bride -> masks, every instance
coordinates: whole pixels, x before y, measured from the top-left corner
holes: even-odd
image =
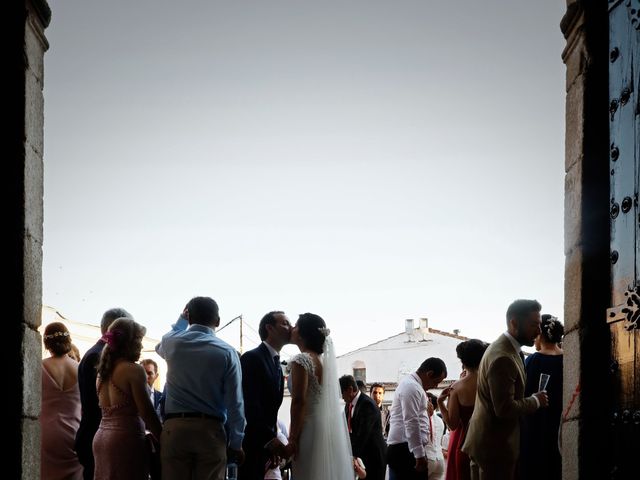
[[[340,403],[340,392],[335,354],[329,332],[323,319],[316,314],[306,313],[301,315],[291,333],[291,342],[298,346],[301,353],[291,358],[289,364],[291,383],[291,421],[289,443],[286,448],[287,456],[294,456],[292,478],[308,480],[353,480],[355,475],[350,442],[344,413]]]

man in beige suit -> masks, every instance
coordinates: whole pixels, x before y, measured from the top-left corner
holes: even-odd
[[[508,330],[489,346],[484,355],[479,366],[477,392],[474,410],[462,450],[471,458],[471,472],[473,480],[513,480],[519,452],[520,417],[529,414],[548,404],[546,392],[539,392],[530,397],[524,398],[525,377],[524,356],[521,350],[521,345],[532,346],[540,331],[540,303],[535,300],[517,300],[509,306],[506,314]]]

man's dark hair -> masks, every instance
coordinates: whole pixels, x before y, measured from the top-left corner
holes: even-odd
[[[189,314],[189,323],[201,325],[209,327],[213,327],[218,319],[219,309],[217,304],[211,297],[193,297],[188,303],[186,307]]]
[[[509,305],[506,314],[506,320],[508,325],[511,319],[515,319],[517,323],[519,323],[526,319],[533,312],[541,312],[541,304],[536,300],[518,299]]]
[[[343,375],[343,376],[339,378],[340,388],[341,388],[341,392],[344,392],[348,387],[352,387],[357,392],[358,388],[355,378],[351,375]]]
[[[284,311],[272,311],[264,315],[259,324],[258,332],[261,340],[266,340],[268,336],[267,325],[276,325],[276,316],[280,314],[284,314]]]
[[[153,365],[156,374],[160,373],[158,371],[158,364],[152,359],[144,359],[140,361],[140,364],[144,366],[149,365]]]
[[[133,316],[123,308],[112,308],[106,311],[105,311],[102,317],[100,325],[101,327],[101,333],[104,334],[108,331],[109,326],[118,318],[128,318],[133,319]]]
[[[437,377],[444,374],[446,378],[447,372],[446,366],[443,360],[439,358],[434,357],[430,357],[423,362],[420,366],[417,371],[420,373],[433,372],[433,375]]]
[[[377,388],[382,388],[384,394],[385,390],[385,389],[383,385],[379,383],[375,383],[373,384],[372,384],[369,391],[370,395],[374,394],[373,393],[373,390]]]

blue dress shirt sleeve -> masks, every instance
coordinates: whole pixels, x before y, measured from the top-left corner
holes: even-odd
[[[225,379],[224,403],[227,411],[227,424],[229,436],[229,447],[238,451],[242,446],[242,442],[244,437],[244,431],[246,424],[244,413],[244,407],[242,387],[242,374],[239,359],[236,353],[234,352],[229,355],[229,367],[226,372]]]

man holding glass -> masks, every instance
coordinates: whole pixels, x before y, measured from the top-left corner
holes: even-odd
[[[533,346],[535,339],[540,332],[540,303],[535,300],[517,300],[508,307],[506,315],[508,330],[488,347],[479,366],[476,403],[462,450],[471,458],[471,474],[473,480],[510,480],[514,478],[519,453],[520,431],[520,417],[534,412],[539,408],[548,406],[548,399],[545,391],[538,392],[524,399],[525,378],[524,355],[521,350],[521,346]]]

